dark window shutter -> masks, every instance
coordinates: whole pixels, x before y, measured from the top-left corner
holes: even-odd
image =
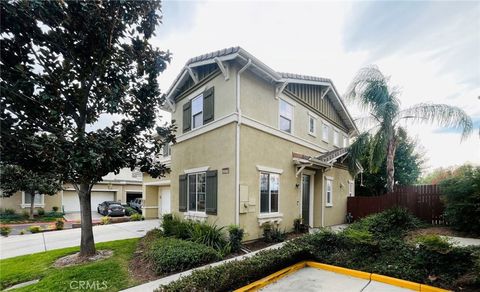
[[[188,101],[187,103],[183,105],[183,132],[186,132],[190,130],[191,128],[191,101]]]
[[[214,87],[212,87],[204,91],[203,96],[204,99],[203,104],[203,124],[209,123],[210,122],[214,120]]]
[[[179,211],[182,212],[186,212],[187,210],[187,176],[185,175],[180,175],[179,178]]]
[[[207,171],[206,176],[207,176],[206,181],[206,213],[216,215],[217,213],[217,190],[218,186],[217,181],[217,170],[213,170],[211,171]]]

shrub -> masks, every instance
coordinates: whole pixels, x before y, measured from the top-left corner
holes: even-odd
[[[212,248],[202,244],[173,238],[159,238],[149,246],[145,254],[146,259],[151,262],[157,274],[162,274],[185,270],[221,259],[220,255]]]
[[[58,230],[63,230],[64,228],[64,221],[60,219],[61,220],[57,220],[55,223],[55,229]]]
[[[480,218],[480,189],[480,167],[464,166],[458,175],[445,180],[440,183],[441,188],[446,197],[445,217],[452,227],[458,230],[478,234],[480,234],[480,224],[478,224],[478,218]]]
[[[58,206],[53,206],[52,209],[53,212],[58,212],[59,208]]]
[[[410,230],[420,227],[422,224],[418,218],[409,213],[407,209],[401,208],[392,208],[382,212],[368,216],[350,225],[347,229],[352,229],[368,231],[374,236],[379,237],[387,237],[394,236],[401,237],[404,235]]]
[[[136,210],[129,206],[124,206],[125,210],[125,215],[127,216],[131,216],[135,214],[139,214],[138,213]]]
[[[3,213],[3,214],[10,215],[15,215],[16,213],[14,209],[12,209],[6,208]]]
[[[28,230],[32,233],[39,233],[41,231],[41,227],[39,226],[32,226],[28,227]]]
[[[22,235],[24,235],[26,232],[26,230],[24,229],[22,229],[19,234]]]
[[[204,222],[200,223],[201,222],[192,222],[188,225],[189,235],[188,240],[198,243],[204,244],[217,250],[223,250],[227,244],[223,231],[224,227],[219,227],[213,224],[209,224]]]
[[[231,225],[228,227],[229,237],[229,241],[232,253],[233,252],[237,252],[240,250],[242,241],[244,236],[244,230],[238,226],[236,225]]]
[[[282,232],[279,228],[268,223],[265,223],[262,225],[263,229],[263,237],[264,241],[268,243],[272,243],[283,242],[286,238],[286,232],[284,231]]]
[[[182,239],[189,239],[190,237],[190,232],[189,230],[192,223],[191,221],[186,221],[175,217],[170,214],[165,214],[163,217],[162,224],[162,228],[165,236],[173,236]]]
[[[7,226],[1,226],[0,229],[0,235],[4,236],[8,236],[11,232],[11,228]]]
[[[44,216],[46,217],[59,218],[63,218],[64,214],[61,212],[56,212],[52,211],[50,212],[46,212]]]
[[[130,215],[130,220],[133,221],[140,221],[144,219],[142,215],[137,213],[133,213],[135,214]]]
[[[30,215],[28,211],[24,210],[22,212],[22,217],[25,218],[29,218]]]
[[[44,216],[45,214],[45,210],[43,208],[39,208],[37,212],[38,215],[40,216]]]
[[[111,223],[111,218],[108,216],[103,216],[102,218],[101,216],[100,222],[102,225],[106,225]]]

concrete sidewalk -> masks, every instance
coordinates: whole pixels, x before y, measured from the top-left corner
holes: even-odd
[[[33,234],[17,235],[0,238],[0,259],[9,258],[22,255],[37,253],[45,251],[69,247],[80,246],[81,228],[76,228],[67,230],[45,232]],[[159,219],[152,220],[136,221],[106,225],[100,225],[92,227],[96,244],[97,243],[132,238],[142,237],[150,230],[159,227]]]

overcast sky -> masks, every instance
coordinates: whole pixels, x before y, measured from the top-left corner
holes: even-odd
[[[212,1],[166,1],[163,5],[163,25],[159,26],[153,43],[163,50],[170,50],[173,54],[173,61],[160,78],[161,88],[165,91],[190,57],[228,47],[239,45],[275,70],[330,78],[342,94],[357,71],[365,65],[376,64],[387,75],[391,76],[391,82],[402,89],[401,101],[403,107],[422,102],[445,103],[461,107],[474,119],[476,131],[469,139],[461,141],[458,132],[453,129],[439,129],[431,125],[407,127],[411,136],[416,137],[426,153],[428,168],[462,164],[468,161],[480,165],[480,2],[336,2]],[[358,117],[358,112],[352,108],[352,114]],[[169,114],[164,112],[164,119],[169,119]]]

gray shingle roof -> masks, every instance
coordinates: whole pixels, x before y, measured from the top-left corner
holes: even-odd
[[[312,76],[298,74],[282,72],[278,72],[281,76],[283,78],[294,79],[312,81],[327,82],[331,82],[331,80],[327,78]]]
[[[241,49],[238,45],[237,47],[232,47],[223,49],[205,54],[198,56],[192,58],[187,61],[187,65],[197,62],[215,58],[220,57],[231,54],[236,53]]]

